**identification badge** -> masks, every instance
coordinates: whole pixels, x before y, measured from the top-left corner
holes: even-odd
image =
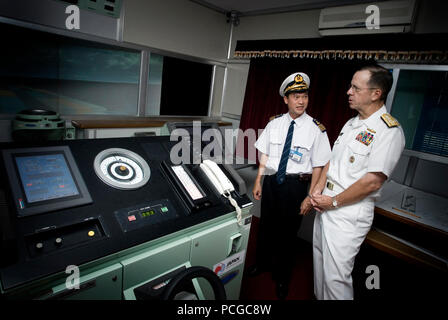
[[[297,150],[291,149],[290,152],[289,157],[291,160],[296,162],[299,163],[302,161],[302,156],[304,155]]]

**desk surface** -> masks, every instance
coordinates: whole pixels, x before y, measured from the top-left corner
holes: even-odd
[[[376,203],[375,213],[380,214],[389,218],[420,228],[426,229],[430,231],[439,233],[448,237],[448,199],[443,197],[417,190],[404,185],[399,184],[393,181],[389,181],[384,185],[381,198]],[[403,197],[412,196],[415,200],[415,208],[414,212],[402,208]]]
[[[168,122],[189,122],[193,121],[214,122],[221,126],[231,126],[232,123],[219,120],[215,121],[208,119],[196,118],[198,119],[186,118],[171,118],[162,117],[158,118],[134,118],[124,119],[90,120],[73,120],[72,123],[75,128],[83,129],[104,128],[130,128],[153,127],[162,127]]]
[[[448,220],[448,199],[435,195],[416,190],[389,180],[384,186],[381,198],[376,202],[374,224],[366,239],[367,243],[378,249],[410,262],[432,267],[444,271],[448,270],[447,266]],[[410,195],[414,197],[415,203],[411,206],[413,211],[407,208],[404,202],[405,197]]]

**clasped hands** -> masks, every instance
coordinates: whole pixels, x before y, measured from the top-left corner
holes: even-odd
[[[321,212],[333,209],[332,198],[328,196],[320,194],[322,193],[317,191],[312,194],[310,194],[302,201],[299,214],[302,215],[306,215],[314,208],[316,211]],[[260,200],[262,191],[261,185],[258,181],[255,185],[253,189],[253,195],[255,200]]]
[[[326,195],[322,195],[321,192],[315,192],[312,194],[308,194],[308,195],[302,202],[300,209],[300,214],[302,215],[306,215],[310,212],[312,208],[319,212],[330,210],[334,208],[332,204],[332,199],[331,197]]]

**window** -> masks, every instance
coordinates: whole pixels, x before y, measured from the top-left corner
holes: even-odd
[[[208,114],[211,84],[213,69],[212,65],[188,61],[180,59],[168,57],[164,57],[163,62],[162,90],[161,95],[160,115],[178,115],[201,116],[207,116]]]
[[[207,116],[209,111],[210,93],[214,65],[164,56],[149,52],[149,59],[142,52],[148,48],[134,49],[73,38],[16,26],[0,23],[0,34],[2,34],[2,50],[0,50],[0,114],[13,114],[26,109],[43,109],[55,111],[62,115],[109,115],[148,116],[167,115],[186,116]],[[146,96],[139,111],[139,87],[141,65],[149,66],[148,78],[142,80],[142,86],[146,86]],[[149,60],[142,64],[142,57]]]
[[[400,70],[392,106],[391,114],[398,119],[402,126],[406,137],[406,149],[437,155],[442,156],[448,156],[448,71],[440,70]]]
[[[137,115],[137,110],[139,77],[140,71],[140,51],[109,46],[93,42],[65,37],[8,25],[0,24],[3,43],[0,53],[0,113],[14,114],[24,109],[49,109],[65,115],[90,114]]]
[[[149,116],[160,115],[160,104],[162,83],[163,65],[164,57],[157,54],[151,53],[149,59],[149,68],[147,88],[147,99],[146,104],[145,115]]]

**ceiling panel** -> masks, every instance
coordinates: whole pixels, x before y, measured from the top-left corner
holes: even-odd
[[[364,3],[372,3],[372,0],[190,0],[214,10],[224,13],[235,11],[241,16],[275,13],[313,9],[318,9],[328,7]]]

